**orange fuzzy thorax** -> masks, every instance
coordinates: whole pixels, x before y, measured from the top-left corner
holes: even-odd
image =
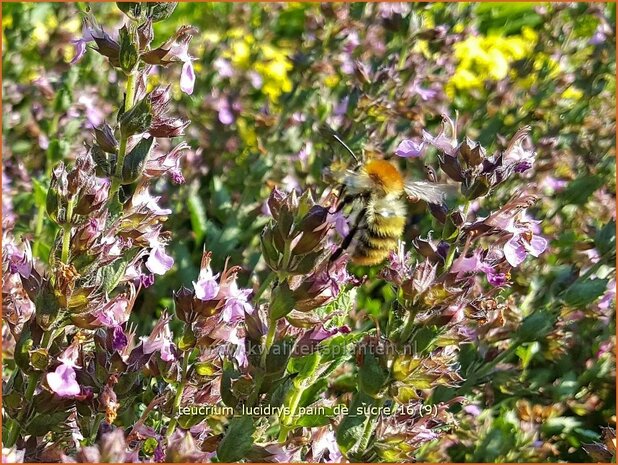
[[[383,190],[385,194],[398,193],[403,192],[404,186],[404,180],[399,170],[390,162],[383,160],[371,160],[364,167],[364,171],[377,186]]]

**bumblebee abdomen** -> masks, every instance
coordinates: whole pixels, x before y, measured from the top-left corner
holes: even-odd
[[[376,265],[384,261],[388,256],[390,251],[395,250],[404,230],[406,221],[405,216],[399,216],[395,214],[387,215],[385,211],[380,214],[375,214],[369,215],[363,229],[359,231],[359,235],[352,254],[352,261],[357,264],[369,266]],[[397,208],[394,213],[398,213]]]
[[[403,232],[406,222],[406,218],[399,216],[390,216],[390,217],[375,215],[371,223],[368,222],[367,228],[374,237],[390,238],[394,237],[398,239]]]

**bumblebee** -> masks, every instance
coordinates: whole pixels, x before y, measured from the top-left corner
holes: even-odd
[[[399,169],[389,161],[381,159],[372,159],[359,164],[356,169],[343,171],[331,170],[331,174],[341,186],[336,212],[340,211],[347,205],[352,205],[353,226],[341,245],[340,249],[333,254],[331,260],[338,258],[344,250],[350,248],[351,261],[356,264],[370,266],[379,264],[385,260],[391,251],[396,250],[399,240],[403,235],[407,219],[407,201],[424,201],[431,204],[443,204],[447,192],[451,191],[451,186],[425,181],[417,181],[406,179]],[[335,137],[349,152],[353,154],[340,138]]]

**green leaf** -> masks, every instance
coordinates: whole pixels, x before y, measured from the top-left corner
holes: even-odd
[[[602,228],[597,232],[594,239],[595,245],[601,256],[611,252],[615,255],[616,247],[616,221],[611,221]]]
[[[227,406],[234,407],[239,403],[237,398],[233,396],[232,391],[232,380],[238,379],[240,377],[240,373],[234,369],[233,365],[230,361],[225,361],[223,367],[223,372],[221,382],[221,397],[223,401]]]
[[[318,351],[305,356],[293,358],[290,361],[288,365],[288,371],[291,373],[297,373],[297,376],[294,378],[295,384],[301,381],[312,377],[320,362],[320,355]]]
[[[226,433],[221,441],[217,450],[217,457],[220,462],[228,463],[238,461],[245,457],[253,445],[253,436],[254,430],[253,419],[248,416],[235,417],[231,420]]]
[[[142,173],[147,158],[154,141],[154,137],[147,138],[142,138],[139,142],[126,156],[123,163],[122,172],[122,184],[130,184],[136,181]]]
[[[595,279],[593,280],[577,281],[570,286],[564,293],[563,300],[567,305],[578,308],[584,307],[592,303],[604,293],[607,288],[608,279]]]
[[[364,356],[362,365],[359,367],[358,376],[358,381],[359,389],[370,396],[375,396],[381,391],[388,377],[388,371],[383,367],[379,358],[372,352],[372,351],[367,350]]]
[[[204,239],[207,229],[208,221],[207,223],[206,212],[202,200],[196,192],[192,192],[188,199],[188,207],[192,228],[196,238],[196,243],[200,244]]]
[[[35,205],[36,207],[46,206],[47,196],[47,189],[43,182],[36,180],[38,179],[32,178],[33,188],[33,194]]]
[[[540,309],[535,311],[526,317],[523,321],[517,332],[517,336],[524,342],[530,342],[538,340],[550,331],[554,325],[555,317],[551,313],[544,309]]]
[[[600,176],[587,176],[576,179],[570,183],[568,185],[560,194],[560,199],[562,204],[570,204],[581,205],[585,204],[592,193],[602,186],[604,182]]]
[[[272,294],[271,305],[270,303],[269,311],[271,322],[270,324],[275,324],[274,321],[287,315],[293,310],[296,303],[293,294],[286,281],[275,288]]]
[[[40,415],[38,415],[27,425],[27,432],[34,436],[43,436],[52,431],[59,431],[65,421],[72,412],[69,410],[62,409]]]
[[[370,406],[374,404],[374,399],[361,392],[357,392],[354,396],[347,415],[342,420],[337,430],[336,435],[337,444],[344,455],[355,446],[361,438],[364,430],[364,425],[367,418],[363,410],[363,406]]]

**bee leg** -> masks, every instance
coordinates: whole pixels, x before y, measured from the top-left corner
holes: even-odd
[[[340,257],[345,250],[349,247],[351,243],[359,229],[359,224],[356,224],[350,231],[344,239],[341,244],[337,249],[331,256],[329,260],[329,264],[331,264]]]
[[[334,211],[329,212],[333,214],[340,212],[345,206],[350,204],[354,199],[354,196],[344,195],[345,190],[345,186],[338,196],[338,202]]]
[[[327,269],[327,273],[330,279],[330,269],[332,265],[342,254],[351,244],[355,236],[360,228],[361,223],[364,217],[366,211],[364,208],[358,215],[356,219],[355,224],[343,240],[341,244],[330,257],[328,262]]]

